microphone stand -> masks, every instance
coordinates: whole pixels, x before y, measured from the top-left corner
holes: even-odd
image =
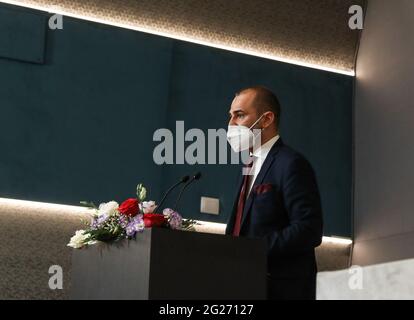
[[[155,212],[158,211],[158,210],[164,202],[169,193],[179,185],[188,181],[189,179],[189,175],[182,177],[180,181],[176,183],[167,190],[164,195],[160,202],[160,203],[155,211]]]
[[[174,206],[174,211],[177,211],[178,205],[179,202],[184,191],[193,181],[198,180],[201,178],[201,174],[202,173],[198,172],[185,184],[181,190],[177,199]]]

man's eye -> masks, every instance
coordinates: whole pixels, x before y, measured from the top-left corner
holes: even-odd
[[[240,118],[244,118],[244,115],[243,114],[239,114],[238,113],[237,118],[242,119]]]

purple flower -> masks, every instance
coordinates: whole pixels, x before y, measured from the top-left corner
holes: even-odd
[[[182,226],[182,219],[181,215],[177,212],[175,211],[173,211],[169,213],[169,224],[172,230],[173,229],[180,229]]]
[[[136,231],[135,232],[135,228],[131,223],[127,225],[126,229],[126,233],[128,237],[133,237],[135,235]]]
[[[97,217],[93,217],[91,220],[91,224],[90,225],[91,229],[95,230],[101,228],[102,226],[109,217],[108,215],[104,214],[101,215]]]
[[[92,230],[95,230],[99,228],[99,223],[98,223],[96,218],[92,218],[91,220],[90,227]]]
[[[105,213],[103,214],[99,216],[98,216],[97,220],[97,224],[99,224],[99,225],[104,223],[108,218],[109,216]]]
[[[126,229],[126,233],[128,237],[133,237],[136,233],[137,232],[142,232],[144,229],[145,228],[144,223],[142,216],[143,215],[138,215],[134,217],[133,217],[127,225],[125,229]]]
[[[170,219],[171,214],[175,212],[173,209],[169,208],[166,208],[163,210],[163,214],[167,220]]]
[[[127,226],[129,222],[129,220],[127,216],[122,215],[118,218],[118,222],[121,227],[125,229],[126,229]]]

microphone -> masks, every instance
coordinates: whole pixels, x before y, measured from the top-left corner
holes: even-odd
[[[163,197],[160,202],[160,203],[157,207],[156,212],[160,207],[161,209],[161,206],[165,200],[166,198],[172,190],[176,188],[176,187],[182,183],[186,183],[190,178],[187,174],[186,176],[184,176],[176,183],[169,188],[165,193]]]
[[[193,175],[189,181],[183,186],[175,203],[174,208],[173,210],[176,211],[179,201],[185,189],[193,182],[200,179],[201,178],[201,174],[202,173],[198,172],[197,173]]]

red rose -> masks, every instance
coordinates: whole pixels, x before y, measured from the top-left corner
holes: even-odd
[[[134,216],[138,214],[139,210],[138,206],[139,202],[136,198],[131,198],[126,200],[120,205],[119,209],[118,209],[121,214],[128,216]]]
[[[167,221],[164,216],[163,214],[159,214],[149,213],[143,215],[144,224],[146,228],[155,227],[159,227],[164,225]]]

